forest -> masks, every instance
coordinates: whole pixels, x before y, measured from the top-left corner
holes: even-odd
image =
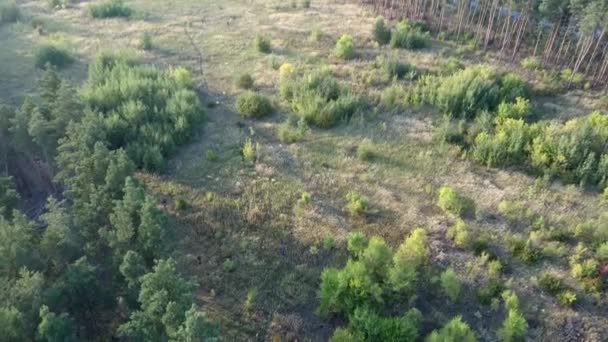
[[[206,341],[426,341],[608,341],[608,183],[608,2],[589,0],[487,1],[407,0],[200,0],[0,0],[0,341]]]

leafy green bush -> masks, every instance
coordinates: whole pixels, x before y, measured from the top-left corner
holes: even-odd
[[[527,322],[521,313],[517,310],[509,310],[507,316],[498,332],[500,339],[506,342],[516,341],[523,339],[528,328]]]
[[[290,119],[278,126],[276,133],[279,140],[284,143],[293,143],[301,140],[306,134],[309,130],[309,128],[305,120],[302,118],[294,125]]]
[[[454,318],[439,330],[435,330],[426,338],[425,342],[476,342],[476,338],[474,333],[470,327],[463,321],[461,315]]]
[[[13,23],[19,20],[20,16],[21,16],[19,8],[14,1],[8,1],[4,2],[0,2],[0,25],[7,23]]]
[[[418,335],[418,326],[422,317],[421,313],[415,309],[408,310],[402,317],[382,317],[368,308],[357,308],[352,316],[350,320],[350,324],[353,330],[359,332],[365,341],[415,341]]]
[[[468,229],[465,222],[459,219],[454,226],[450,227],[447,232],[447,238],[455,243],[455,245],[461,247],[466,246],[469,242],[469,236]]]
[[[257,51],[261,53],[267,54],[271,52],[272,51],[272,47],[271,43],[269,39],[261,35],[257,35],[254,41],[254,45]]]
[[[122,0],[106,0],[100,3],[90,5],[88,9],[91,16],[98,19],[107,18],[116,18],[121,17],[125,18],[129,17],[133,14],[133,10]]]
[[[420,27],[415,25],[411,25],[406,21],[402,21],[397,23],[391,37],[390,46],[394,48],[415,49],[419,49],[427,47],[430,43],[430,35],[428,32],[424,32]]]
[[[199,98],[193,87],[190,74],[186,69],[178,68],[168,71],[163,71],[151,66],[140,65],[126,58],[103,54],[93,61],[89,68],[89,78],[82,91],[83,102],[101,116],[105,133],[110,149],[124,148],[133,161],[139,166],[152,170],[162,169],[166,156],[178,146],[189,140],[197,123],[203,120],[205,114],[200,103]]]
[[[35,55],[35,64],[37,68],[44,68],[48,64],[49,64],[57,68],[63,68],[73,63],[74,60],[70,53],[65,49],[54,45],[43,45],[36,50]]]
[[[529,238],[525,239],[518,235],[507,237],[507,246],[510,252],[520,260],[525,263],[531,264],[539,260],[542,251],[535,241]]]
[[[238,97],[236,103],[236,108],[239,113],[244,117],[249,118],[259,118],[271,114],[273,110],[272,106],[270,102],[267,98],[262,95],[252,92],[246,92]]]
[[[573,292],[569,290],[564,290],[556,295],[556,298],[559,304],[563,307],[570,307],[576,302],[577,298],[576,294]]]
[[[405,240],[399,247],[393,258],[393,265],[388,274],[389,281],[395,291],[407,293],[411,291],[417,280],[419,268],[427,261],[428,253],[428,241],[426,231],[421,228],[416,228]]]
[[[458,217],[464,214],[474,211],[474,205],[471,199],[465,197],[459,194],[451,187],[444,186],[439,189],[437,205],[446,212],[450,213]]]
[[[441,287],[446,296],[453,302],[457,302],[459,299],[461,289],[461,285],[455,272],[451,267],[442,273],[440,277],[440,281]]]
[[[239,76],[236,81],[236,86],[241,89],[252,89],[254,85],[254,80],[253,78],[250,74],[246,73]]]
[[[544,290],[553,295],[556,295],[564,289],[564,285],[561,279],[555,276],[550,273],[544,273],[539,277],[538,281],[538,285]]]
[[[248,138],[243,145],[241,149],[241,153],[243,157],[244,160],[250,162],[254,162],[257,156],[258,145],[253,143],[251,139]]]
[[[335,55],[339,58],[347,60],[355,57],[355,49],[353,40],[352,36],[347,34],[343,34],[338,40],[336,44],[335,51]]]
[[[380,104],[383,109],[392,112],[397,112],[405,109],[408,105],[407,100],[408,94],[406,89],[401,83],[397,82],[392,82],[390,86],[386,87],[382,92],[380,98]]]
[[[369,206],[369,202],[367,198],[355,192],[349,192],[345,197],[347,202],[346,209],[351,215],[362,215],[367,211]]]
[[[507,118],[498,122],[493,133],[482,132],[476,136],[473,144],[472,151],[473,159],[489,167],[498,166],[519,165],[527,159],[528,150],[534,136],[530,128],[523,120]]]
[[[366,249],[368,245],[368,241],[366,237],[363,233],[359,232],[355,232],[350,234],[348,238],[347,245],[348,250],[354,258],[359,258],[363,253]]]
[[[540,69],[541,65],[540,61],[538,58],[534,57],[527,57],[523,59],[522,59],[520,63],[520,64],[524,69],[529,70],[536,70]]]
[[[409,64],[400,62],[395,56],[390,57],[380,56],[376,60],[376,66],[381,68],[387,80],[391,80],[395,78],[399,79],[404,77],[409,74],[415,73],[415,69]]]
[[[377,17],[374,24],[372,31],[373,39],[381,45],[385,45],[389,43],[391,39],[391,29],[387,26],[385,21],[383,17]]]

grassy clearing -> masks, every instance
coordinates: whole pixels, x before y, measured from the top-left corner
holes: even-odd
[[[563,257],[574,253],[577,246],[557,240],[538,239],[530,227],[541,216],[557,231],[597,217],[607,206],[599,197],[578,188],[544,183],[520,172],[482,168],[461,157],[458,147],[438,143],[432,139],[437,112],[427,107],[415,109],[388,101],[388,88],[396,85],[405,92],[418,76],[408,76],[411,65],[416,73],[450,74],[461,67],[451,59],[458,47],[436,42],[421,51],[376,46],[370,33],[375,18],[356,5],[312,0],[310,7],[275,1],[188,1],[129,1],[135,13],[129,21],[119,19],[93,20],[86,19],[87,3],[52,12],[35,3],[24,9],[26,17],[43,19],[45,34],[40,35],[26,23],[0,27],[0,41],[8,47],[0,50],[0,94],[9,101],[29,91],[39,76],[34,63],[34,50],[50,41],[62,41],[75,52],[76,63],[65,70],[75,82],[84,79],[83,66],[101,49],[125,49],[135,57],[167,68],[183,66],[192,71],[194,82],[204,90],[202,101],[208,107],[209,121],[196,135],[195,142],[179,150],[163,175],[142,173],[139,177],[189,238],[178,245],[187,271],[200,279],[198,302],[215,318],[221,321],[225,340],[265,340],[295,336],[304,340],[326,340],[335,327],[316,316],[318,279],[325,266],[344,267],[348,234],[355,231],[381,236],[395,250],[415,227],[425,227],[431,242],[430,263],[454,270],[461,284],[459,301],[450,302],[447,313],[461,313],[483,341],[496,338],[487,331],[498,329],[504,313],[491,309],[494,280],[510,280],[531,318],[543,309],[552,313],[538,318],[528,337],[541,338],[543,324],[559,337],[560,326],[551,328],[561,315],[600,326],[607,320],[589,303],[593,300],[569,274],[569,266]],[[275,103],[281,103],[278,91],[285,63],[306,72],[327,68],[338,84],[369,102],[371,107],[325,131],[290,118],[292,109],[282,103],[273,115],[244,121],[235,111],[236,95],[253,86],[249,81],[234,83],[238,75],[250,75],[256,91]],[[567,279],[583,310],[575,315],[554,309],[555,299],[541,295],[535,278],[546,268]],[[461,223],[457,217],[444,213],[437,204],[437,193],[444,185],[475,201],[475,209],[464,218],[468,239],[462,238],[463,227],[448,235],[448,231]],[[449,318],[432,308],[446,306],[445,298],[434,298],[429,290],[421,292],[416,304],[428,321],[445,322]],[[344,34],[351,34],[357,54],[351,61],[335,58],[335,42]],[[542,97],[536,105],[559,104],[561,114],[579,105],[570,97]],[[521,257],[528,241],[545,256],[529,265]],[[266,37],[271,47],[270,53],[260,53],[254,46],[257,36]],[[451,297],[454,293],[453,278],[436,274]],[[242,147],[248,141],[256,147],[255,158],[243,158]],[[153,49],[140,49],[144,33],[153,37]],[[479,288],[491,305],[477,305]],[[383,96],[388,108],[374,109]],[[573,296],[562,294],[559,301],[567,304]],[[486,57],[472,57],[463,63],[474,63]],[[516,209],[524,207],[532,214],[521,215]],[[438,328],[431,323],[424,328]]]

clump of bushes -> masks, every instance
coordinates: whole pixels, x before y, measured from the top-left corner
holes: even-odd
[[[411,309],[399,316],[383,316],[379,312],[389,312],[387,303],[391,303],[384,297],[391,292],[387,286],[402,290],[409,289],[417,279],[419,267],[427,260],[428,248],[424,229],[416,229],[404,242],[395,254],[380,237],[373,237],[368,241],[362,233],[354,233],[349,237],[348,248],[352,257],[342,269],[328,268],[323,271],[318,294],[320,304],[318,310],[319,315],[342,314],[348,318],[348,327],[336,329],[331,341],[360,341],[368,339],[374,341],[406,341],[415,340],[418,335],[418,326],[421,316],[419,310]]]
[[[300,76],[295,74],[290,77],[282,78],[280,86],[280,93],[283,99],[287,100],[291,105],[292,110],[299,116],[303,118],[309,123],[321,128],[329,128],[336,124],[339,120],[348,120],[361,106],[361,100],[356,96],[348,92],[341,89],[334,77],[328,71],[317,71],[310,74]]]
[[[129,17],[133,14],[133,10],[122,0],[107,0],[97,4],[90,5],[89,10],[90,15],[94,18],[100,19],[105,18],[116,18],[121,17],[125,18]]]
[[[19,8],[14,1],[9,1],[5,2],[0,2],[0,25],[7,23],[13,23],[19,20],[20,16],[21,16]]]
[[[382,69],[384,75],[387,80],[391,80],[395,78],[399,79],[404,77],[409,74],[415,73],[415,69],[411,64],[401,62],[395,57],[389,57],[379,56],[376,60],[375,66]]]
[[[477,340],[474,333],[467,323],[463,322],[461,316],[457,316],[449,322],[439,330],[434,331],[426,338],[426,342],[445,342],[449,341],[470,342],[476,342]]]
[[[456,224],[449,228],[447,232],[447,238],[453,241],[455,245],[461,247],[466,246],[469,242],[469,236],[468,229],[465,222],[459,219]]]
[[[44,68],[48,64],[49,64],[59,69],[63,68],[73,63],[74,59],[68,51],[64,48],[58,46],[52,45],[43,45],[36,50],[35,55],[35,64],[37,68]]]
[[[82,91],[82,97],[85,104],[102,117],[104,130],[110,149],[117,149],[122,147],[136,164],[149,170],[163,169],[166,156],[177,147],[190,139],[197,124],[203,120],[205,115],[197,94],[193,88],[192,78],[188,70],[181,68],[164,71],[152,66],[140,65],[127,58],[102,53],[89,66],[89,78]]]
[[[253,78],[250,74],[246,73],[241,75],[236,79],[236,86],[241,89],[252,89],[254,86],[254,80]]]
[[[472,200],[457,193],[453,188],[446,186],[442,186],[439,190],[438,196],[437,205],[446,212],[450,213],[458,217],[470,213],[474,211],[474,204]]]
[[[385,21],[383,17],[379,17],[375,20],[372,31],[373,39],[381,45],[387,45],[391,40],[391,29],[387,26]]]
[[[294,120],[288,120],[280,125],[277,129],[277,136],[281,142],[286,143],[292,143],[296,142],[300,140],[305,136],[309,129],[309,128],[305,120],[302,118],[294,124]]]
[[[272,50],[272,46],[270,41],[268,38],[261,35],[257,35],[254,41],[254,45],[257,51],[261,53],[267,54],[271,52]]]
[[[270,101],[264,96],[250,91],[240,95],[237,99],[236,104],[236,108],[239,113],[244,117],[249,118],[258,118],[271,114],[273,109]]]
[[[540,69],[541,65],[540,61],[538,58],[529,56],[521,60],[520,64],[523,68],[527,70],[531,70],[531,71]]]
[[[428,32],[424,32],[420,25],[413,25],[406,21],[402,21],[397,23],[391,37],[390,46],[394,48],[413,49],[419,49],[427,47],[430,43],[430,35]]]
[[[453,302],[457,302],[460,296],[461,286],[457,276],[455,272],[451,267],[441,274],[440,279],[441,288],[446,296]]]
[[[335,55],[339,58],[347,60],[351,59],[355,57],[355,49],[353,40],[352,36],[347,34],[343,34],[338,40],[336,44],[335,51]]]

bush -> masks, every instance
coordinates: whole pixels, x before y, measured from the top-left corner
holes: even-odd
[[[343,34],[338,40],[336,44],[335,51],[335,55],[339,58],[347,60],[355,57],[355,51],[354,44],[352,36],[347,34]]]
[[[242,155],[244,160],[250,162],[254,162],[257,156],[258,144],[254,144],[251,139],[248,138],[245,142],[242,147],[241,152]]]
[[[277,136],[280,141],[284,143],[292,143],[296,142],[300,140],[305,136],[309,129],[308,125],[307,125],[305,120],[302,118],[298,120],[296,125],[292,124],[291,120],[288,120],[277,127]]]
[[[387,26],[383,17],[379,17],[375,20],[372,32],[373,39],[381,45],[385,45],[389,43],[391,39],[391,30]]]
[[[252,89],[254,86],[254,80],[253,78],[250,74],[246,73],[239,76],[236,81],[236,86],[241,89]]]
[[[440,281],[441,287],[446,296],[453,302],[457,302],[458,301],[461,289],[461,285],[455,272],[451,267],[441,274]]]
[[[35,64],[37,68],[44,68],[48,64],[60,69],[65,67],[73,63],[74,59],[66,49],[52,45],[43,45],[36,50],[35,55]]]
[[[254,41],[254,44],[257,51],[261,53],[267,54],[271,52],[272,48],[272,47],[271,43],[269,39],[261,35],[257,35]]]
[[[133,10],[122,0],[107,0],[97,4],[89,5],[89,11],[90,15],[94,18],[100,19],[105,18],[129,17],[133,14]]]
[[[374,146],[372,142],[368,140],[364,140],[362,143],[357,146],[356,154],[357,158],[358,159],[362,161],[369,161],[373,159],[375,155],[375,150]]]
[[[421,228],[416,228],[405,240],[399,247],[393,258],[393,265],[388,274],[389,281],[395,291],[402,292],[410,292],[417,281],[418,275],[418,269],[427,261],[428,253],[428,241],[426,231]]]
[[[270,102],[267,98],[262,95],[252,92],[247,92],[237,97],[236,107],[237,111],[244,117],[249,118],[259,118],[271,114],[273,110],[272,106]]]
[[[0,2],[0,24],[10,23],[14,23],[20,19],[20,11],[18,7],[15,2],[8,1],[6,2]]]
[[[404,110],[408,106],[407,99],[408,93],[404,86],[398,82],[393,82],[390,86],[386,87],[382,92],[380,97],[380,101],[381,107],[385,110],[392,112],[396,112]]]
[[[439,189],[438,201],[437,205],[446,212],[450,213],[458,217],[464,214],[474,211],[474,206],[471,200],[458,194],[453,188],[444,186]]]
[[[140,48],[146,51],[152,50],[153,46],[152,39],[151,35],[147,32],[146,32],[142,34],[139,44]]]
[[[527,57],[523,59],[522,59],[520,63],[521,67],[527,70],[531,70],[531,71],[540,69],[541,65],[540,61],[538,58],[534,57]]]
[[[576,294],[568,289],[557,294],[556,298],[559,304],[563,307],[570,307],[576,302],[577,298]]]
[[[310,8],[311,4],[311,0],[303,0],[302,3],[302,8]]]
[[[381,68],[387,80],[391,80],[395,78],[399,79],[404,77],[409,74],[415,73],[414,69],[410,64],[400,62],[396,57],[389,57],[379,56],[376,61],[376,66]]]
[[[349,192],[345,197],[347,202],[346,209],[351,215],[362,215],[367,211],[369,206],[369,202],[367,198],[355,192]]]
[[[408,310],[402,317],[381,317],[373,311],[367,308],[357,308],[352,316],[350,324],[354,330],[359,332],[364,337],[365,341],[415,341],[418,335],[418,326],[422,318],[420,312],[415,309]]]
[[[368,243],[366,236],[360,232],[356,232],[350,234],[348,238],[347,245],[348,250],[354,258],[359,258],[363,253],[367,247]]]
[[[502,340],[507,342],[516,341],[522,339],[527,331],[528,325],[525,319],[521,313],[517,310],[509,310],[507,317],[504,322],[498,333],[498,335]]]
[[[467,245],[469,241],[469,236],[468,229],[464,221],[459,219],[454,226],[450,227],[447,232],[447,238],[455,243],[456,246],[462,247]]]
[[[423,32],[419,26],[411,25],[406,21],[401,21],[396,25],[390,41],[390,46],[394,48],[415,49],[419,49],[427,47],[430,43],[430,34],[427,32]]]
[[[425,342],[476,342],[476,338],[474,333],[470,327],[463,321],[461,316],[457,316],[449,322],[443,327],[439,330],[434,331],[426,338]]]
[[[47,1],[49,9],[53,9],[66,8],[69,4],[71,0],[49,0]]]

